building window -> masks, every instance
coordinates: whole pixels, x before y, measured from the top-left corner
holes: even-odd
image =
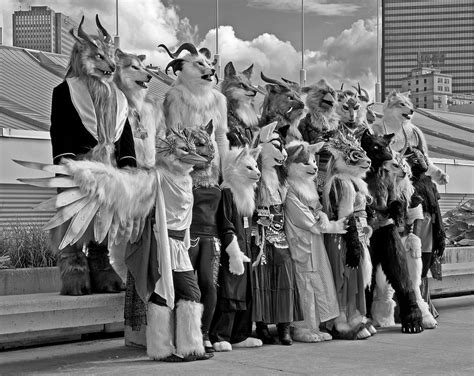
[[[445,79],[444,82],[445,84],[449,84],[450,80],[449,82],[449,79]]]
[[[424,100],[425,103],[427,101],[427,97],[425,95]]]
[[[425,85],[427,83],[427,79],[425,77],[424,81]],[[426,88],[425,89],[426,91]]]
[[[424,89],[425,93],[427,91],[427,87],[425,85]]]
[[[443,91],[443,87],[441,86],[439,86],[437,87],[438,91]]]
[[[445,86],[445,91],[449,92],[450,90],[451,89],[447,86]]]
[[[419,84],[419,80],[416,80],[416,84]]]
[[[437,82],[439,83],[443,83],[443,79],[442,78],[438,78]]]

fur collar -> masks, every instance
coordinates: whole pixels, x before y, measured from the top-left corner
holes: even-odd
[[[195,167],[193,171],[192,170],[191,175],[193,182],[193,187],[209,187],[218,185],[219,173],[219,167],[212,161],[210,165],[203,168]]]
[[[319,196],[317,192],[317,186],[315,181],[306,179],[299,178],[295,178],[288,182],[290,187],[301,200],[301,201],[305,203],[309,206],[314,207],[317,202],[319,202]]]
[[[310,112],[311,122],[313,126],[319,129],[326,130],[334,130],[338,128],[339,120],[339,116],[335,113],[329,114],[329,116],[317,110],[312,109]]]
[[[248,184],[248,181],[244,182],[240,181],[237,176],[233,177],[230,177],[221,184],[221,189],[228,188],[232,192],[235,205],[240,216],[252,216],[255,210],[255,185]]]
[[[240,123],[246,127],[257,127],[259,120],[256,112],[251,103],[245,104],[247,103],[235,103],[235,101],[229,101],[228,110],[228,116],[236,118],[238,121]]]

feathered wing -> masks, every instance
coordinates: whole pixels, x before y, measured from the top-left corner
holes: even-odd
[[[119,169],[99,162],[64,160],[62,165],[50,165],[33,162],[14,161],[28,168],[37,169],[62,175],[52,177],[24,179],[17,179],[27,184],[42,187],[61,188],[65,190],[39,205],[36,209],[49,210],[56,210],[56,213],[45,226],[45,230],[55,228],[70,220],[69,225],[59,245],[59,250],[80,240],[88,228],[93,225],[94,240],[100,243],[108,236],[109,245],[130,241],[135,242],[139,237],[143,229],[146,217],[154,207],[156,196],[156,171],[152,170],[130,169]]]

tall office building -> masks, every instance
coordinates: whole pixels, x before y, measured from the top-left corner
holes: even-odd
[[[474,0],[382,0],[382,60],[381,64],[382,88],[383,100],[387,93],[394,89],[400,89],[401,81],[415,68],[434,68],[445,74],[452,76],[452,92],[460,94],[474,93]]]
[[[13,44],[14,46],[62,54],[70,54],[74,41],[73,37],[68,33],[71,28],[79,26],[67,16],[61,13],[57,13],[47,6],[32,6],[30,10],[22,11],[15,11],[12,16],[13,34]]]

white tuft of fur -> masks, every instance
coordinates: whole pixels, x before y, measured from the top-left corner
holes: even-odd
[[[232,351],[232,346],[229,342],[225,341],[221,341],[219,342],[215,342],[213,345],[214,350],[217,352],[227,352]]]
[[[368,247],[365,245],[363,245],[363,256],[362,256],[360,261],[360,265],[359,265],[361,269],[362,277],[364,287],[367,288],[371,286],[372,278],[372,274],[373,268],[369,251]]]
[[[444,185],[448,184],[449,180],[449,176],[446,173],[436,166],[429,160],[427,173],[425,174],[432,177],[433,181],[440,185]]]
[[[148,303],[147,316],[146,338],[147,354],[150,358],[157,360],[163,359],[171,355],[175,352],[175,348],[173,342],[174,335],[173,330],[174,326],[173,319],[173,311],[169,308],[165,306],[160,306],[150,302]]]
[[[421,258],[422,254],[422,246],[421,239],[416,235],[412,233],[409,233],[405,240],[404,244],[406,252],[410,252],[410,257],[414,259],[418,259]],[[420,285],[421,283],[421,279],[420,280]],[[420,277],[421,278],[421,274]]]
[[[233,347],[236,348],[250,348],[261,347],[263,346],[263,342],[259,339],[251,337],[249,337],[244,340],[240,342],[236,343],[233,344]]]
[[[185,357],[191,355],[204,355],[205,351],[203,343],[201,328],[201,321],[203,310],[203,305],[200,303],[184,300],[179,300],[176,305],[176,349],[178,354]]]
[[[258,169],[256,160],[249,154],[245,155],[244,157],[240,157],[245,150],[241,148],[233,148],[227,152],[227,153],[223,160],[222,167],[223,182],[221,187],[230,189],[234,197],[235,204],[240,215],[245,216],[252,216],[255,208],[255,187],[259,177],[260,177],[260,172]],[[247,169],[248,165],[252,167],[252,170]]]
[[[386,327],[393,326],[395,325],[394,316],[394,310],[396,303],[392,300],[394,291],[388,282],[385,275],[382,270],[380,264],[376,271],[376,282],[371,310],[372,316],[375,326]]]

